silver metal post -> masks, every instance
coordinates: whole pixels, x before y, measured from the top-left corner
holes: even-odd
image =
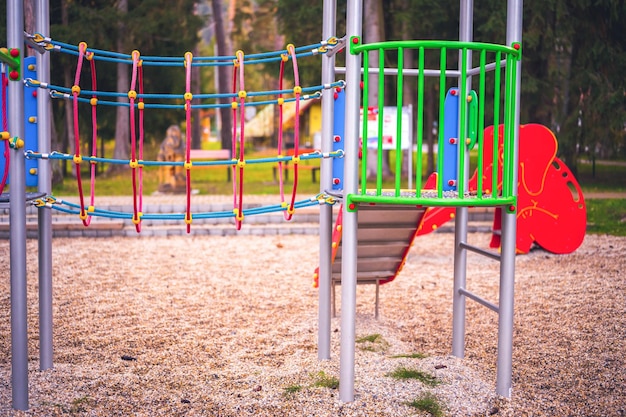
[[[454,271],[453,300],[452,355],[462,358],[464,357],[466,312],[466,299],[461,290],[465,289],[467,268],[467,252],[462,245],[467,239],[468,207],[457,207],[455,219]],[[459,40],[471,42],[473,38],[473,0],[460,0],[460,9]],[[459,77],[459,88],[463,82],[467,84],[466,93],[471,89],[471,81]],[[466,161],[460,161],[465,172],[464,178],[468,179],[468,166]],[[466,184],[458,184],[458,192],[463,193],[466,188]],[[459,106],[467,106],[466,99],[459,97]],[[459,146],[464,146],[464,140],[459,140]],[[457,124],[461,130],[461,124],[464,120]],[[471,54],[467,60],[471,63]],[[458,157],[460,158],[460,151]]]
[[[53,367],[53,322],[52,289],[52,214],[49,208],[38,210],[39,241],[39,313],[40,367],[41,371]],[[37,94],[38,151],[42,153],[51,153],[51,129],[50,98],[49,94]],[[50,195],[52,187],[52,176],[50,160],[41,158],[38,162],[38,191]],[[45,36],[49,36],[49,0],[39,0],[36,6],[36,30]],[[47,83],[50,81],[50,53],[39,53],[37,57],[37,76],[39,81]]]
[[[320,225],[319,230],[320,240],[319,280],[318,331],[318,359],[323,360],[330,359],[331,313],[332,233],[332,220],[333,208],[329,205],[323,205],[320,210]],[[332,152],[334,101],[332,91],[326,90],[322,97],[322,153]],[[336,9],[336,0],[324,0],[323,9],[323,31],[322,38],[326,40],[335,35]],[[332,161],[329,157],[321,160],[320,181],[320,193],[332,188]],[[335,58],[333,53],[332,56],[322,55],[322,85],[331,84],[334,80],[334,70]]]
[[[11,309],[12,399],[14,409],[21,410],[28,410],[28,348],[27,325],[27,290],[26,267],[26,239],[25,172],[24,149],[13,148],[10,152],[10,225]],[[8,100],[11,110],[9,116],[8,125],[10,136],[24,139],[24,89],[22,79],[23,66],[22,62],[24,46],[23,37],[24,22],[22,1],[7,1],[7,46],[9,50],[16,48],[20,51],[20,79],[9,81],[8,94]]]
[[[502,219],[502,231],[500,277],[499,313],[497,371],[496,382],[496,392],[501,396],[510,397],[512,389],[512,353],[514,318],[514,294],[515,272],[516,242],[516,223],[517,211],[512,212],[504,212]],[[521,42],[522,36],[523,0],[509,0],[507,4],[507,45],[516,42]],[[514,166],[518,167],[519,115],[521,80],[521,60],[517,64],[517,71],[514,122]],[[513,169],[513,193],[517,196],[518,169]]]
[[[341,342],[340,357],[340,376],[339,397],[342,402],[352,402],[354,398],[356,290],[357,256],[357,211],[351,211],[344,205],[343,219],[342,256]],[[345,114],[346,118],[345,127],[344,195],[357,193],[358,188],[358,162],[360,103],[361,56],[346,53],[346,105]],[[350,0],[347,6],[347,31],[348,43],[353,36],[361,36],[362,30],[362,0]]]

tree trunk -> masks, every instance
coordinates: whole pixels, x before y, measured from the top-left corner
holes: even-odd
[[[212,11],[215,27],[216,47],[218,56],[225,56],[230,55],[228,50],[222,13],[222,0],[212,0]],[[223,107],[219,109],[221,122],[220,134],[222,149],[231,149],[232,143],[232,136],[231,107]],[[230,93],[231,79],[229,75],[231,68],[228,66],[218,66],[217,75],[217,88],[219,94],[225,94]],[[225,104],[231,101],[227,98],[219,98],[217,102]]]
[[[113,158],[116,159],[129,159],[130,150],[129,109],[127,106],[118,106],[116,110],[115,144]],[[117,91],[128,91],[130,85],[129,76],[129,72],[126,64],[117,63]],[[123,36],[125,25],[121,19],[118,24],[117,51],[121,53],[124,49]],[[118,10],[122,15],[128,12],[128,0],[119,0],[118,5]],[[126,165],[120,165],[112,164],[109,168],[109,172],[115,171],[129,167]],[[118,97],[118,102],[122,103],[128,100],[123,97]]]
[[[363,35],[364,43],[369,43],[380,42],[384,40],[384,21],[382,0],[365,0],[364,5],[364,30]],[[376,176],[377,172],[377,150],[373,149],[367,149],[367,173],[368,177]],[[369,88],[368,102],[370,107],[377,108],[379,99],[384,101],[384,97],[380,97],[377,88]],[[382,163],[383,176],[391,176],[388,159],[388,151],[384,151]],[[378,68],[379,55],[376,51],[369,55],[370,66]],[[369,86],[378,86],[378,77],[385,75],[370,74],[369,79]],[[367,139],[365,131],[363,136],[363,146],[367,146]],[[367,109],[363,109],[366,115]]]

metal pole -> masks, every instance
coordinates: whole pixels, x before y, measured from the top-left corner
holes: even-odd
[[[53,364],[53,323],[52,290],[52,216],[50,208],[38,209],[39,241],[39,310],[40,370],[52,368]],[[40,153],[51,153],[51,133],[50,96],[46,94],[38,94],[37,98],[38,142],[38,148]],[[51,194],[52,184],[52,176],[50,163],[49,159],[39,159],[38,164],[38,191],[47,195]],[[44,36],[49,36],[49,0],[39,0],[36,6],[36,30]],[[37,76],[39,81],[47,83],[50,81],[50,56],[48,52],[37,54]]]
[[[496,383],[496,393],[502,396],[510,398],[512,387],[512,351],[514,320],[514,292],[516,245],[516,222],[517,212],[507,212],[503,210],[502,221],[502,232],[500,278],[499,312],[497,370]],[[507,4],[507,45],[522,41],[522,34],[523,0],[509,0]],[[517,74],[514,119],[514,166],[518,167],[519,115],[521,80],[521,60],[517,64]],[[513,193],[517,196],[518,169],[513,169]]]
[[[341,331],[340,374],[339,399],[344,402],[352,402],[354,398],[355,340],[357,251],[357,211],[351,211],[344,205],[343,219],[342,254],[342,270]],[[353,194],[358,191],[358,162],[360,103],[361,56],[346,53],[346,101],[344,187],[344,195]],[[362,0],[350,0],[347,6],[347,31],[348,43],[353,36],[361,36],[362,30]]]
[[[467,252],[463,246],[467,239],[468,207],[459,207],[456,210],[455,225],[454,268],[453,303],[452,355],[464,358],[466,313],[466,299],[462,292],[466,288],[467,258]],[[473,38],[473,0],[460,0],[459,40],[471,42]],[[463,82],[467,84],[466,93],[471,89],[471,81],[459,77],[459,88]],[[464,193],[466,184],[458,184],[457,188],[459,193]],[[467,102],[464,98],[459,97],[459,106],[466,106]],[[467,161],[460,161],[464,170],[468,171]],[[459,142],[459,146],[465,146],[462,138]],[[461,129],[461,123],[467,122],[459,120],[459,129]],[[467,61],[471,63],[471,54]],[[468,178],[467,171],[463,178]]]
[[[323,360],[330,359],[331,312],[332,234],[332,218],[333,210],[331,205],[322,205],[320,212],[320,226],[319,230],[320,238],[319,285],[318,326],[318,359]],[[322,97],[322,153],[332,152],[334,101],[332,91],[326,90]],[[326,40],[335,35],[336,25],[336,0],[324,0],[323,9],[323,29],[322,39]],[[321,160],[320,183],[320,193],[332,188],[332,161],[329,157]],[[334,80],[334,69],[335,59],[334,54],[330,55],[322,55],[322,85],[331,84]]]
[[[10,220],[11,316],[12,392],[13,409],[21,410],[28,410],[28,357],[27,312],[26,247],[25,166],[23,149],[16,147],[11,149],[10,160]],[[24,21],[22,0],[7,1],[7,46],[9,50],[18,49],[20,57],[20,67],[18,79],[9,81],[8,94],[8,100],[11,109],[8,122],[10,136],[24,140],[24,91],[22,78],[23,66],[22,62],[24,46],[23,37]]]

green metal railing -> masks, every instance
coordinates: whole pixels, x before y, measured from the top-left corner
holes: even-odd
[[[363,54],[363,158],[359,193],[346,196],[348,202],[363,203],[405,204],[431,206],[485,206],[514,205],[516,201],[515,175],[516,147],[514,131],[516,106],[516,95],[517,63],[521,58],[520,44],[516,43],[510,46],[471,42],[426,40],[422,41],[397,41],[366,44],[361,44],[359,37],[353,37],[350,42],[350,54]],[[469,190],[469,147],[459,140],[457,163],[456,192],[447,192],[443,190],[442,172],[444,161],[444,102],[447,87],[452,79],[456,80],[459,94],[458,138],[469,137],[469,118],[474,119],[476,134],[477,156],[475,189]],[[424,142],[424,102],[425,80],[427,76],[438,77],[439,102],[438,107],[438,147],[437,172],[439,180],[435,190],[422,190],[423,180],[422,146]],[[417,76],[416,125],[416,140],[417,154],[414,187],[407,189],[402,187],[402,109],[404,101],[404,79],[408,71]],[[396,92],[397,123],[395,161],[390,163],[396,171],[392,187],[383,188],[383,116],[385,89],[389,75],[396,77]],[[378,122],[377,171],[374,185],[367,181],[367,113],[370,88],[378,88]],[[492,166],[490,175],[485,175],[484,130],[486,125],[485,114],[485,105],[488,88],[493,94],[493,117],[490,121],[494,127]],[[417,55],[417,70],[405,70],[404,65],[404,51],[413,49]],[[478,98],[478,109],[471,112],[465,98],[471,95]],[[397,70],[384,67],[388,56],[397,57]],[[370,57],[371,53],[378,53],[378,69],[370,69]],[[370,73],[378,71],[378,81],[376,86],[370,86]],[[439,69],[426,69],[427,55],[431,62],[439,62]],[[472,80],[478,78],[478,91],[474,95],[470,87]],[[458,61],[449,58],[449,54],[458,52]],[[483,184],[483,176],[491,177],[490,184]],[[498,127],[501,123],[505,126],[501,136]],[[448,69],[448,65],[454,65],[455,69]],[[491,85],[487,83],[488,74]]]

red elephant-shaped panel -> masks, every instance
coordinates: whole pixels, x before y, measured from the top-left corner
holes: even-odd
[[[586,208],[582,191],[571,171],[556,155],[558,144],[555,136],[547,127],[537,124],[520,125],[519,138],[518,200],[517,209],[517,233],[516,248],[518,253],[527,253],[534,242],[545,250],[558,254],[571,253],[581,245],[584,239],[586,227]],[[485,168],[483,172],[483,183],[488,184],[491,180],[494,128],[489,126],[484,133],[484,146]],[[490,247],[500,247],[500,237],[499,232],[501,224],[501,210],[497,208],[494,220],[494,233]],[[498,164],[502,165],[502,143],[500,139]],[[499,138],[503,137],[502,125],[499,129]]]
[[[551,252],[558,254],[571,253],[579,247],[584,239],[586,227],[586,209],[582,192],[578,183],[569,169],[556,155],[558,145],[554,134],[544,126],[536,124],[520,125],[519,141],[518,195],[517,214],[517,231],[516,248],[518,253],[527,253],[534,243]],[[429,233],[453,218],[455,209],[448,207],[432,207],[426,211],[417,235]],[[489,126],[484,132],[482,181],[484,185],[492,184],[494,128]],[[494,218],[492,239],[490,247],[500,247],[501,209],[497,208]],[[498,169],[498,190],[502,187],[503,129],[501,125],[499,129]],[[436,189],[437,175],[433,173],[424,188]],[[477,188],[477,171],[469,182],[469,189],[474,192]]]

